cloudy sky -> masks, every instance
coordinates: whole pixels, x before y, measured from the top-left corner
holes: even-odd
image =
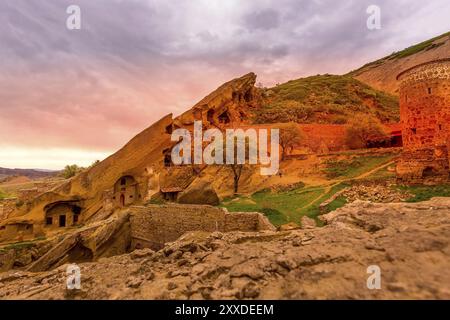
[[[9,167],[58,169],[69,163],[86,165],[115,151],[141,130],[168,113],[178,115],[224,82],[251,71],[258,75],[258,81],[267,86],[304,76],[322,73],[345,73],[366,63],[450,30],[450,0],[444,0],[257,0],[0,0],[0,166]],[[382,30],[367,30],[367,6],[376,4],[381,8]],[[67,7],[73,3],[81,8],[81,30],[66,29]]]

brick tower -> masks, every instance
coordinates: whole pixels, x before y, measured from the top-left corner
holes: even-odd
[[[450,147],[450,59],[443,59],[428,62],[403,71],[396,77],[400,84],[400,115],[402,127],[403,145],[403,152],[397,166],[397,178],[399,183],[410,184],[436,184],[449,182],[449,156],[448,151]]]

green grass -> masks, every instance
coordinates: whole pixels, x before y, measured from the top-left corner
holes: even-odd
[[[272,223],[277,226],[293,221],[297,222],[300,215],[297,211],[299,208],[316,198],[323,192],[323,188],[319,187],[320,188],[301,188],[286,192],[273,193],[269,191],[264,191],[258,192],[249,197],[241,197],[226,201],[225,201],[220,205],[226,208],[231,212],[254,212],[256,211],[265,214]]]
[[[28,248],[33,247],[35,244],[31,241],[23,241],[25,242],[20,242],[11,244],[4,247],[4,249],[8,250],[12,249],[16,249],[16,250]]]
[[[308,216],[315,219],[319,226],[321,221],[318,218],[320,211],[319,205],[331,197],[336,193],[349,185],[347,182],[342,182],[335,185],[325,193],[326,186],[306,187],[301,184],[297,188],[287,191],[274,192],[269,190],[262,190],[253,194],[248,197],[241,197],[224,199],[220,206],[227,208],[231,212],[260,212],[266,215],[271,222],[277,226],[290,222],[294,222],[299,223],[302,216]],[[326,170],[327,175],[337,178],[350,180],[383,164],[391,161],[396,156],[393,154],[379,156],[364,156],[342,161],[329,161]],[[331,203],[329,208],[337,208],[345,204],[345,199],[339,198]],[[392,173],[385,171],[387,176]]]
[[[428,186],[400,186],[399,189],[403,191],[406,191],[414,195],[414,196],[406,200],[406,202],[418,202],[425,201],[429,200],[434,197],[450,197],[450,184],[444,184],[446,185]]]
[[[348,203],[346,198],[342,196],[339,196],[328,205],[328,210],[326,211],[330,212],[335,211],[335,210],[344,206]]]
[[[445,37],[450,36],[450,32],[444,34],[439,36],[420,43],[407,48],[399,52],[396,52],[389,56],[388,59],[399,59],[404,58],[423,51],[429,50],[431,49],[439,46],[439,44],[433,45],[433,43],[437,40]],[[445,42],[444,38],[441,42]]]
[[[14,249],[18,250],[28,248],[35,246],[36,242],[46,240],[46,238],[45,236],[41,236],[29,241],[25,241],[13,243],[0,248],[1,251],[5,251],[7,250]]]
[[[320,214],[320,209],[319,207],[321,203],[329,199],[330,198],[336,193],[345,188],[349,186],[349,184],[347,183],[339,183],[331,188],[331,190],[324,194],[319,198],[315,201],[309,205],[298,210],[298,213],[299,217],[305,215],[312,218],[316,219],[316,222],[320,223],[320,219],[319,221],[318,217]]]
[[[346,160],[330,160],[326,161],[326,168],[323,170],[327,178],[332,179],[341,179],[345,178],[350,179],[358,176],[379,166],[392,160],[396,155],[384,155],[382,156],[369,156],[357,157],[352,159]]]
[[[231,212],[262,212],[276,227],[292,221],[298,223],[303,215],[307,215],[317,220],[319,213],[319,205],[347,185],[343,184],[338,184],[331,189],[328,193],[324,193],[324,187],[303,187],[287,192],[280,192],[276,193],[268,191],[262,191],[255,193],[249,197],[240,197],[232,199],[226,199],[220,206],[227,208]]]
[[[384,122],[399,121],[399,111],[398,98],[394,96],[377,90],[349,76],[327,75],[318,75],[290,81],[266,90],[267,97],[262,107],[255,111],[254,118],[255,123],[295,122],[304,123],[331,123],[340,124],[344,123],[356,113],[366,114],[370,113]]]
[[[396,176],[395,171],[390,171],[387,169],[391,166],[388,166],[376,171],[367,177],[365,180],[370,181],[383,180],[387,180],[394,179]]]
[[[262,208],[260,211],[268,218],[271,223],[278,226],[283,224],[287,223],[286,216],[278,210],[270,208]]]
[[[7,194],[2,190],[0,188],[0,200],[3,199],[8,198],[8,194]]]
[[[399,52],[395,52],[388,56],[383,58],[369,63],[358,69],[349,73],[352,75],[358,74],[363,71],[372,67],[375,67],[382,64],[387,60],[402,59],[418,53],[423,51],[427,51],[438,47],[444,44],[445,40],[444,38],[450,36],[450,31],[441,35],[420,43],[409,47]],[[432,43],[442,38],[442,41],[435,44]]]

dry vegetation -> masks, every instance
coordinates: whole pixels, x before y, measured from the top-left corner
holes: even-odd
[[[398,122],[399,116],[398,97],[376,90],[349,76],[325,75],[319,75],[290,81],[272,88],[264,90],[265,101],[263,107],[256,111],[254,115],[254,122],[259,123],[293,122],[304,123],[321,123],[344,124],[356,114],[365,115],[369,114],[383,122]]]

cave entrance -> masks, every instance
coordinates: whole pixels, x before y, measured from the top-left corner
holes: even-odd
[[[60,215],[59,218],[59,227],[65,227],[66,225],[66,215]]]
[[[229,115],[227,111],[223,112],[223,113],[219,115],[218,120],[219,118],[219,123],[223,124],[227,124],[230,123],[230,119]]]
[[[207,121],[212,124],[214,123],[214,117],[215,113],[213,109],[209,109],[207,113]]]
[[[170,149],[165,149],[163,152],[164,156],[164,160],[163,160],[165,168],[166,167],[170,167],[172,166],[171,151]]]
[[[426,167],[423,171],[422,174],[422,178],[432,177],[436,175],[436,172],[434,168],[430,167]]]

